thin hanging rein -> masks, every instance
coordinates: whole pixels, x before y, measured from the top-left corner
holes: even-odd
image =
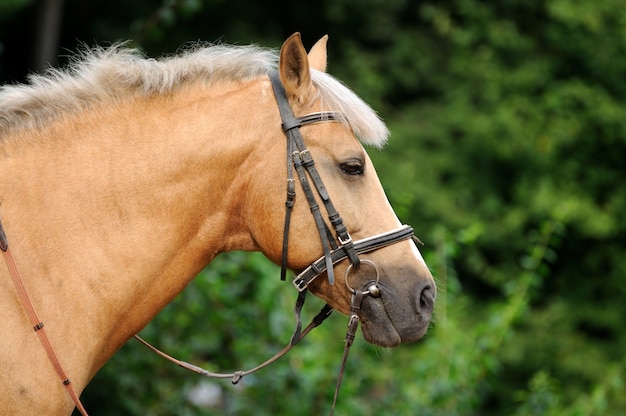
[[[298,178],[316,224],[324,254],[294,278],[292,283],[299,293],[294,308],[296,327],[288,344],[274,356],[250,370],[231,373],[214,373],[167,355],[135,334],[135,338],[155,353],[187,370],[212,378],[230,378],[234,385],[245,376],[261,369],[276,361],[294,347],[314,328],[320,325],[332,312],[333,308],[327,303],[303,330],[302,328],[301,313],[306,297],[308,285],[320,275],[326,272],[330,285],[335,284],[334,265],[345,259],[351,262],[346,271],[345,282],[351,293],[350,314],[343,355],[330,414],[333,415],[349,351],[357,332],[361,304],[365,296],[380,297],[378,269],[372,261],[359,258],[359,254],[370,252],[398,242],[412,238],[418,242],[411,227],[406,225],[396,229],[357,241],[353,241],[339,214],[333,205],[299,129],[302,125],[341,120],[341,115],[334,112],[319,112],[295,118],[277,72],[272,72],[270,78],[282,120],[282,127],[287,139],[287,192],[281,266],[281,281],[286,279],[289,234],[292,209],[295,203],[296,192],[294,170]],[[22,303],[49,359],[77,408],[83,416],[87,414],[57,358],[25,289],[22,280],[9,249],[5,233],[0,221],[0,247]],[[364,263],[375,271],[375,278],[367,283],[367,290],[358,290],[351,287],[348,281],[351,270]],[[322,215],[315,193],[322,201],[334,233],[329,228]]]
[[[21,302],[36,333],[47,355],[49,360],[62,383],[77,408],[83,416],[87,416],[87,413],[73,387],[70,380],[66,375],[57,357],[45,331],[44,324],[39,318],[25,288],[20,274],[10,249],[7,238],[0,220],[0,250],[1,250]]]

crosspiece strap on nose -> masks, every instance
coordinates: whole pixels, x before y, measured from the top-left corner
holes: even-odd
[[[403,227],[357,241],[353,243],[353,248],[357,254],[361,254],[373,251],[409,238],[413,237],[413,228],[407,225],[401,226]],[[326,270],[326,260],[322,257],[315,261],[307,268],[294,278],[293,283],[297,290],[301,291],[305,290],[312,281]],[[330,253],[333,265],[348,257],[343,245]]]

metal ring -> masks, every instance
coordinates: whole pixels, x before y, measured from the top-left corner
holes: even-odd
[[[365,263],[371,266],[375,270],[376,274],[376,279],[373,285],[377,286],[379,282],[379,272],[377,267],[375,263],[372,261],[365,259],[361,259],[359,265]],[[354,265],[355,264],[350,264],[346,270],[345,277],[345,283],[347,287],[350,291],[352,293],[356,293],[356,290],[352,288],[349,284],[348,280],[350,271],[351,271]],[[371,292],[368,290],[361,293],[364,295],[368,294]],[[371,286],[371,283],[370,285],[367,286]]]

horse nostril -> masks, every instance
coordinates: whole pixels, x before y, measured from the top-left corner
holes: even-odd
[[[419,311],[424,312],[431,313],[434,305],[435,293],[430,285],[426,285],[422,290],[420,294],[419,301]]]

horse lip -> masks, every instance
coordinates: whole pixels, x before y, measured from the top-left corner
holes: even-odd
[[[363,300],[361,307],[361,312],[359,317],[362,323],[362,332],[366,341],[372,344],[384,347],[394,347],[402,344],[402,337],[395,327],[391,318],[388,313],[385,304],[382,299],[382,287],[381,290],[381,296],[375,298],[371,296],[366,296]],[[366,287],[370,285],[370,282]]]
[[[362,303],[360,317],[362,324],[362,329],[363,335],[367,342],[380,346],[387,347],[394,347],[406,342],[412,342],[422,338],[429,326],[430,318],[430,314],[426,319],[418,312],[415,317],[414,330],[409,334],[395,322],[390,312],[393,308],[393,303],[395,298],[393,289],[386,287],[383,282],[379,282],[380,297],[365,296]],[[373,282],[369,282],[365,287],[366,288]]]

